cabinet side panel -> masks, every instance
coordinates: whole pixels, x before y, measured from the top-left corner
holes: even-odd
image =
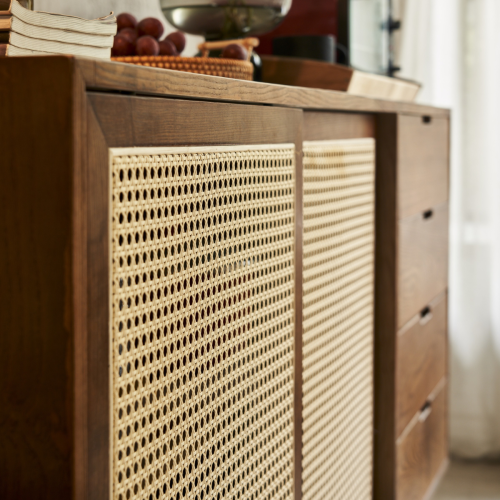
[[[109,150],[90,103],[87,110],[87,127],[88,197],[91,202],[88,205],[88,238],[87,242],[88,262],[88,439],[88,482],[92,500],[104,500],[109,498],[110,492],[110,395],[109,359],[110,354],[109,343],[110,300],[109,273],[109,215],[110,211],[109,200]]]
[[[72,61],[68,58],[13,58],[2,62],[0,69],[0,119],[3,127],[0,136],[1,165],[0,200],[0,303],[2,322],[0,340],[0,499],[71,499],[72,495],[74,371],[73,256],[73,156]]]

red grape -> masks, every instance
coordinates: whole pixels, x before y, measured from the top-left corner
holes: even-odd
[[[136,47],[136,51],[137,55],[146,56],[156,56],[159,54],[160,50],[159,44],[157,40],[150,36],[146,35],[141,37],[137,40]]]
[[[135,29],[137,25],[137,19],[132,15],[128,13],[123,13],[117,16],[118,33],[119,32],[126,28],[131,28]]]
[[[174,44],[179,54],[182,53],[185,48],[186,44],[186,38],[185,36],[182,32],[178,31],[176,32],[170,33],[166,38],[166,40],[168,40]]]
[[[162,22],[155,18],[148,18],[141,20],[137,27],[138,33],[140,37],[149,35],[157,40],[161,39],[160,38],[164,32],[164,28]]]
[[[162,40],[164,41],[159,42],[160,51],[160,55],[173,56],[178,56],[179,54],[176,47],[169,39]]]
[[[126,37],[121,35],[114,36],[114,44],[112,50],[112,56],[115,57],[126,56],[130,56],[135,54],[135,47],[133,43]]]
[[[119,34],[121,36],[126,37],[129,41],[135,45],[136,41],[137,43],[138,35],[136,29],[130,28],[126,28],[122,30],[121,30]]]
[[[236,44],[229,44],[223,51],[221,57],[231,59],[243,60],[247,60],[248,54],[247,50],[243,46]]]

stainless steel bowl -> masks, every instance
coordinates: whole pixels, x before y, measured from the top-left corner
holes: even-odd
[[[292,0],[160,0],[160,5],[164,14],[170,23],[178,29],[187,33],[204,36],[208,40],[230,39],[264,34],[272,30],[279,25],[288,13],[292,4]]]

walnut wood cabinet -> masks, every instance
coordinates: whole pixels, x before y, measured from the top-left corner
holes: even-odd
[[[0,59],[1,173],[0,249],[2,333],[0,340],[0,498],[10,499],[268,499],[371,498],[381,484],[388,488],[381,498],[422,498],[446,457],[446,358],[447,110],[359,98],[332,92],[251,83],[70,57],[30,57]],[[381,406],[387,426],[379,428]],[[432,270],[432,278],[420,269],[423,265]]]

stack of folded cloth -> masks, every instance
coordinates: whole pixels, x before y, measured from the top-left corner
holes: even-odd
[[[49,13],[32,11],[22,6],[18,0],[0,0],[0,55],[7,56],[60,54],[76,55],[104,59],[110,59],[115,34],[117,33],[117,24],[115,16],[111,14],[105,17],[93,20],[88,20],[75,17]]]

